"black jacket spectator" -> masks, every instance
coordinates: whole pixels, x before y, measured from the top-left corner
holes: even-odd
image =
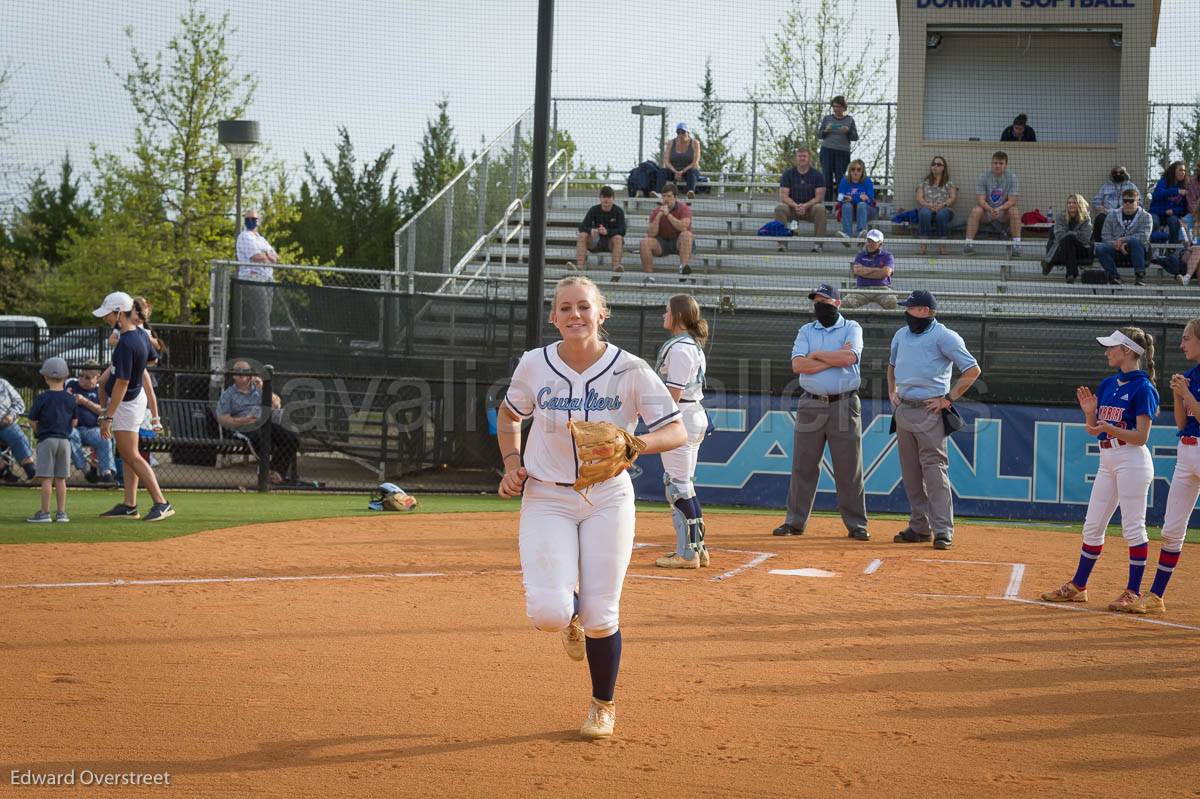
[[[626,222],[623,208],[615,202],[609,211],[605,212],[600,204],[592,206],[588,211],[584,219],[578,228],[579,232],[588,232],[602,226],[607,230],[607,236],[617,235],[626,236]]]

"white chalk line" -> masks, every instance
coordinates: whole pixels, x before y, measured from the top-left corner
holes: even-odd
[[[430,572],[420,573],[382,573],[318,575],[264,576],[219,577],[207,578],[117,579],[106,581],[86,581],[29,583],[0,585],[0,589],[8,590],[19,589],[45,589],[140,586],[152,586],[270,582],[330,581],[347,580],[409,578],[442,577],[446,573]]]
[[[710,578],[714,582],[720,582],[729,579],[742,573],[757,567],[771,558],[776,556],[776,553],[762,552],[755,552],[740,550],[722,550],[728,552],[732,552],[744,554],[751,554],[755,556],[748,562],[740,566]]]
[[[1131,621],[1194,631],[1200,631],[1200,626],[1188,625],[1134,614],[1120,613],[1092,608],[1082,607],[1077,604],[1065,603],[1053,603],[1016,597],[1005,597],[1006,600],[1017,603],[1054,609],[1094,613],[1125,618]]]
[[[634,579],[660,580],[673,581],[686,581],[686,578],[672,576],[658,575],[653,575],[631,574],[627,573],[627,578]]]
[[[870,562],[862,573],[866,575],[874,574],[883,564],[883,560],[876,558]]]

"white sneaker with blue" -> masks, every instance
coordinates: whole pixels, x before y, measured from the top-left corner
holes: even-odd
[[[27,523],[33,523],[37,524],[44,523],[52,523],[52,519],[51,514],[47,511],[39,511],[26,519]]]
[[[54,522],[59,523],[68,523],[70,520],[68,514],[64,511],[60,511],[55,513],[54,518]]]
[[[146,515],[143,520],[148,522],[159,521],[174,515],[175,511],[168,501],[163,503],[154,503],[151,509]]]

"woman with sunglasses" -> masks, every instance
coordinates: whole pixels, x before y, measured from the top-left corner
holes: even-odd
[[[849,239],[865,231],[875,205],[875,188],[870,177],[866,175],[865,164],[861,159],[855,159],[850,163],[847,173],[840,179],[838,187],[838,201],[841,207],[841,229],[838,234],[844,241],[845,246],[849,246]]]
[[[934,237],[935,232],[938,239],[948,238],[950,224],[954,216],[953,206],[957,200],[958,188],[951,180],[946,159],[941,156],[935,156],[931,161],[929,173],[916,191],[920,237],[924,240]],[[928,246],[923,240],[920,246],[920,254],[927,254]],[[946,254],[945,246],[939,243],[939,254]]]

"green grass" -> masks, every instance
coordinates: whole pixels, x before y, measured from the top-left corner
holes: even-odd
[[[167,492],[178,513],[174,517],[158,523],[118,520],[102,520],[96,517],[121,500],[117,491],[82,490],[69,492],[67,510],[73,520],[68,524],[30,525],[24,519],[39,508],[39,490],[28,487],[2,487],[0,497],[0,544],[65,542],[151,541],[240,525],[337,517],[371,517],[377,514],[366,509],[367,494],[267,494],[228,492]],[[461,495],[419,494],[419,513],[516,512],[520,506],[517,501],[505,501],[494,495]],[[961,524],[991,524],[1078,534],[1082,526],[1077,523],[1045,523],[958,517]],[[777,516],[782,520],[782,510],[766,508],[705,506],[706,514]],[[908,516],[900,514],[871,514],[876,540],[889,537],[891,524],[903,525]],[[649,502],[636,505],[642,511],[664,511],[664,503]],[[1186,540],[1200,543],[1200,531],[1192,531]],[[144,512],[149,509],[149,498],[142,494],[140,508]],[[1107,535],[1120,535],[1119,527],[1111,526]],[[1151,539],[1159,539],[1158,528],[1150,530]],[[833,513],[818,513],[818,516],[834,517]]]

